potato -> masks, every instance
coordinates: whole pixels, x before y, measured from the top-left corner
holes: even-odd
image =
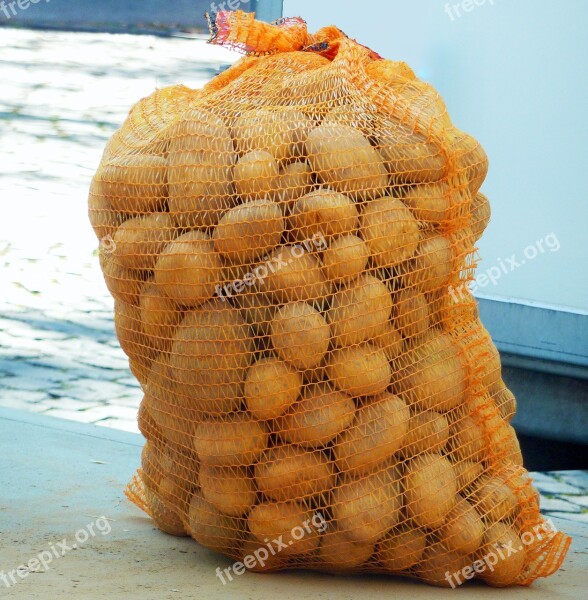
[[[327,239],[353,232],[358,226],[359,214],[354,202],[347,196],[326,188],[321,188],[301,197],[293,204],[289,221],[295,237],[299,242],[319,235]]]
[[[179,304],[187,306],[197,306],[213,296],[216,287],[220,282],[222,263],[209,236],[202,231],[191,231],[179,237],[164,248],[155,265],[154,274],[155,282],[168,296]]]
[[[271,325],[271,342],[279,357],[295,368],[304,370],[313,368],[320,364],[327,351],[331,335],[330,328],[321,313],[305,302],[293,302],[285,305],[277,310]]]
[[[132,216],[161,210],[164,206],[168,193],[168,171],[166,159],[161,156],[140,154],[126,154],[121,155],[105,157],[94,179],[111,208],[115,211]]]
[[[280,554],[285,557],[307,554],[315,550],[318,546],[320,539],[318,530],[312,526],[313,512],[297,502],[273,503],[265,502],[254,507],[250,513],[248,519],[249,530],[258,542],[280,538],[285,546],[280,549]]]
[[[441,333],[412,350],[409,354],[402,357],[402,364],[398,365],[398,372],[395,378],[395,386],[404,397],[415,403],[420,410],[433,410],[439,412],[445,412],[457,407],[464,401],[467,388],[467,374],[462,359],[454,342],[449,334]]]
[[[162,499],[178,512],[181,514],[185,513],[187,505],[195,489],[182,480],[167,474],[162,477],[159,485],[158,492]]]
[[[409,457],[421,454],[427,452],[434,453],[442,451],[446,445],[449,437],[449,424],[447,419],[443,414],[433,411],[421,411],[412,415],[409,422],[408,432],[404,440],[400,451],[403,456]]]
[[[445,183],[431,183],[433,184],[420,185],[409,187],[401,199],[404,204],[408,207],[416,219],[437,227],[448,223],[457,209],[456,206],[459,202],[459,197],[458,192]]]
[[[168,203],[170,214],[179,226],[200,228],[215,225],[226,210],[235,204],[232,181],[232,171],[236,158],[231,137],[228,130],[220,118],[208,111],[201,108],[193,108],[185,113],[169,130],[169,198]]]
[[[474,505],[481,516],[487,521],[499,521],[507,518],[511,516],[517,508],[518,504],[517,498],[513,490],[500,476],[483,476],[479,481],[473,492]]]
[[[442,587],[456,587],[465,581],[461,571],[471,566],[472,562],[471,556],[448,551],[442,543],[437,543],[426,548],[422,560],[414,569],[412,573],[414,576],[420,578],[430,584]],[[453,575],[458,574],[458,581]]]
[[[486,530],[484,537],[484,544],[479,553],[480,560],[484,558],[491,552],[496,556],[497,561],[492,570],[487,568],[479,576],[490,586],[502,587],[514,584],[522,573],[526,560],[526,552],[521,539],[514,529],[503,523],[495,523]]]
[[[94,180],[91,185],[88,201],[88,214],[92,228],[101,244],[105,243],[109,243],[117,228],[122,224],[126,216],[119,212],[112,210],[110,204],[102,192],[101,182]]]
[[[294,500],[309,500],[311,497],[328,492],[335,484],[336,478],[334,467],[321,451],[310,451],[298,446],[289,445],[273,447],[266,451],[254,468],[255,480],[259,489],[266,497],[279,502]]]
[[[334,343],[339,346],[348,346],[368,340],[381,332],[388,322],[392,309],[392,299],[387,287],[382,281],[371,275],[363,274],[333,295],[326,317],[330,325]]]
[[[99,254],[99,261],[102,269],[105,282],[108,289],[114,298],[133,305],[138,305],[141,288],[143,287],[145,276],[143,272],[129,269],[122,266],[114,256],[101,250]]]
[[[425,235],[419,244],[416,255],[400,269],[405,286],[414,287],[421,292],[429,293],[437,291],[448,284],[455,269],[455,251],[447,238],[441,235]]]
[[[280,207],[271,200],[262,199],[248,202],[231,209],[225,213],[214,230],[212,237],[216,251],[223,255],[227,260],[239,263],[246,263],[256,260],[280,244],[285,225]]]
[[[224,553],[234,552],[242,539],[245,526],[241,520],[221,513],[209,502],[203,497],[201,492],[196,492],[190,502],[188,519],[190,535],[198,542],[209,549]]]
[[[491,208],[487,196],[486,196],[480,192],[473,197],[471,213],[472,212],[471,226],[476,242],[481,238],[489,223],[491,218]]]
[[[323,272],[326,278],[332,281],[344,284],[348,283],[362,273],[366,267],[370,254],[369,249],[363,240],[356,235],[352,234],[345,234],[331,241],[328,248],[323,253],[322,259],[323,265]]]
[[[466,500],[458,496],[457,502],[447,515],[445,522],[439,531],[439,538],[443,540],[443,544],[451,551],[461,554],[470,554],[476,551],[480,546],[484,536],[485,526],[480,516],[474,507]]]
[[[277,552],[274,554],[271,549],[267,549],[267,543],[261,542],[250,534],[245,541],[239,553],[241,561],[249,571],[256,572],[273,572],[285,568],[288,562],[288,558],[283,556],[282,553]]]
[[[387,196],[366,203],[360,222],[361,237],[366,241],[376,264],[380,267],[390,267],[398,264],[412,257],[416,251],[419,243],[420,235],[418,223],[412,214],[400,200]]]
[[[369,559],[374,552],[375,546],[373,542],[354,542],[349,540],[343,532],[329,529],[321,538],[319,552],[319,556],[321,563],[321,569],[327,568],[334,571],[347,571],[359,567]]]
[[[280,246],[270,254],[267,263],[263,265],[263,270],[258,269],[259,276],[264,286],[264,291],[273,300],[278,303],[283,303],[321,299],[330,294],[331,285],[325,277],[321,269],[321,264],[318,258],[307,252],[303,246]]]
[[[423,335],[429,330],[431,323],[429,306],[425,296],[417,291],[413,288],[408,288],[398,292],[394,295],[393,310],[392,314],[395,326],[404,338],[410,339]]]
[[[400,334],[390,322],[388,322],[383,325],[380,332],[375,335],[372,339],[372,343],[384,352],[390,362],[400,356],[403,350],[403,339]]]
[[[271,154],[263,150],[254,150],[242,156],[237,162],[234,168],[234,180],[237,193],[243,200],[253,200],[262,199],[272,194],[279,184],[279,168],[278,164]]]
[[[423,555],[426,545],[426,537],[424,532],[418,529],[404,525],[401,525],[390,530],[383,539],[378,542],[376,553],[376,557],[380,565],[385,569],[393,572],[402,571],[411,567],[419,562]]]
[[[207,421],[199,424],[196,428],[194,438],[194,447],[198,456],[202,463],[215,466],[240,466],[252,464],[258,460],[267,446],[268,434],[263,425],[253,420],[247,414],[234,414],[226,417],[224,421]]]
[[[385,353],[372,344],[367,343],[361,345],[342,348],[334,350],[329,358],[327,369],[328,375],[338,388],[352,396],[370,396],[378,394],[384,391],[390,383],[392,375],[391,368]]]
[[[407,464],[404,479],[404,485],[407,513],[418,526],[432,529],[442,526],[449,512],[456,505],[457,487],[456,478],[451,464],[448,459],[434,454],[423,454],[414,458]]]
[[[429,140],[422,134],[414,131],[408,126],[387,116],[388,117],[377,119],[372,131],[377,142],[376,147],[383,159],[394,184],[438,182],[444,177],[447,167],[447,159],[445,154],[435,142]]]
[[[483,148],[479,142],[469,134],[463,132],[456,128],[445,131],[446,142],[452,155],[452,160],[455,164],[455,172],[462,173],[467,177],[469,190],[473,198],[476,196],[486,177],[488,170],[488,158]]]
[[[168,504],[163,501],[152,489],[145,488],[145,497],[148,513],[151,517],[156,527],[162,531],[171,535],[179,537],[183,537],[188,535],[181,519],[177,512],[171,509]]]
[[[274,199],[289,209],[297,199],[311,192],[312,186],[312,171],[310,165],[305,161],[297,161],[283,166],[280,172],[278,187],[274,195]]]
[[[486,430],[485,423],[470,416],[459,415],[455,417],[453,422],[450,427],[449,447],[456,460],[468,459],[478,463],[486,457],[487,452],[485,436]]]
[[[210,503],[221,512],[230,516],[238,517],[248,512],[255,503],[256,499],[256,487],[245,467],[219,467],[204,464],[200,469],[198,482],[205,500]]]
[[[389,459],[402,445],[408,431],[410,412],[405,402],[401,399],[389,393],[384,393],[379,396],[372,398],[370,402],[357,409],[355,419],[351,427],[344,431],[335,441],[334,450],[335,461],[339,471],[346,474],[361,475],[380,469],[383,463]]]
[[[215,414],[221,414],[236,409],[241,404],[243,383],[247,369],[251,363],[254,345],[249,328],[238,310],[220,300],[213,300],[188,313],[178,328],[173,342],[170,363],[175,381],[184,385],[186,395],[191,398],[192,406],[200,410]]]
[[[162,290],[155,284],[149,282],[142,288],[140,299],[140,310],[142,329],[144,333],[147,337],[150,345],[161,351],[169,348],[176,329],[183,317],[183,313],[178,307],[175,301],[164,294]]]
[[[510,423],[516,413],[517,407],[516,399],[514,395],[506,386],[503,381],[499,385],[499,391],[494,394],[494,402],[498,409],[502,418],[507,422]]]
[[[276,420],[275,430],[283,440],[309,448],[316,448],[326,445],[351,424],[355,415],[355,405],[352,399],[344,393],[334,390],[326,383],[308,384],[303,390],[301,400],[294,405],[286,414]]]
[[[485,329],[481,329],[478,337],[481,338],[481,342],[476,345],[473,351],[478,354],[476,362],[476,377],[481,377],[483,385],[487,387],[492,392],[500,388],[502,384],[501,362],[499,352],[488,333]]]
[[[452,456],[452,463],[456,476],[458,490],[463,496],[465,491],[469,490],[472,485],[481,477],[484,470],[483,465],[469,460],[461,460],[454,463],[455,459]]]
[[[150,346],[149,341],[143,332],[142,327],[141,314],[139,308],[133,305],[115,299],[114,322],[115,332],[120,345],[127,356],[131,357],[144,358],[148,360],[153,360],[158,353],[155,349]]]
[[[402,502],[402,492],[396,471],[391,469],[372,474],[360,479],[345,480],[333,493],[333,501],[332,514],[339,530],[351,541],[366,543],[375,543],[389,529],[398,523],[401,514]]]
[[[275,357],[267,357],[259,360],[249,368],[244,386],[244,396],[248,409],[255,418],[264,420],[277,418],[292,406],[300,394],[302,387],[302,377],[295,369]]]
[[[380,155],[370,144],[367,138],[351,127],[344,125],[332,123],[325,123],[311,131],[306,142],[306,153],[311,167],[323,183],[336,191],[347,194],[354,200],[362,200],[382,196],[385,192],[388,185],[388,176]]]
[[[257,335],[269,335],[271,323],[273,320],[277,308],[266,295],[258,291],[250,291],[234,296],[234,302],[240,309],[241,314]]]
[[[297,110],[287,109],[272,110],[268,108],[256,108],[242,113],[235,121],[231,131],[237,151],[241,154],[256,150],[268,151],[277,161],[284,161],[299,156],[303,149],[303,145],[313,125],[309,118]]]

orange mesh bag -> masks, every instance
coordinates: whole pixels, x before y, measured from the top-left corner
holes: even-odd
[[[402,63],[385,60],[331,26],[311,35],[302,19],[287,19],[271,25],[255,21],[252,14],[222,12],[212,22],[213,40],[248,54],[198,92],[181,86],[163,89],[140,101],[108,145],[90,191],[90,218],[101,243],[100,259],[107,286],[115,298],[116,333],[144,392],[138,422],[146,440],[141,467],[126,493],[166,533],[189,536],[257,571],[302,568],[347,573],[388,573],[448,586],[477,576],[493,586],[524,585],[554,572],[561,564],[571,540],[545,525],[510,422],[517,405],[502,381],[499,354],[478,318],[476,303],[466,288],[475,270],[475,245],[489,219],[488,199],[479,191],[489,164],[477,140],[453,127],[440,95]]]

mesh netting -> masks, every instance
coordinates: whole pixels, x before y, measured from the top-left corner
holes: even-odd
[[[385,60],[331,26],[311,36],[299,18],[268,26],[239,11],[219,14],[213,22],[214,41],[249,53],[199,91],[177,86],[159,90],[133,107],[125,124],[110,140],[90,190],[90,218],[101,244],[100,260],[108,288],[114,297],[116,333],[144,392],[138,420],[146,440],[141,467],[126,493],[167,533],[188,536],[257,570],[304,568],[344,572],[391,573],[449,586],[448,573],[461,572],[501,547],[513,546],[517,551],[476,575],[492,585],[526,584],[559,568],[570,541],[564,534],[546,530],[511,422],[516,401],[502,380],[499,354],[478,318],[476,303],[467,288],[475,269],[475,245],[491,216],[487,198],[479,191],[489,166],[480,143],[452,125],[440,95],[402,63]],[[278,537],[284,545],[261,562],[247,559]]]

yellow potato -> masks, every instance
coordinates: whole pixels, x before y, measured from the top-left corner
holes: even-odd
[[[449,512],[456,505],[457,487],[456,478],[451,464],[448,459],[435,454],[423,454],[414,458],[407,464],[404,479],[404,487],[407,512],[409,516],[418,526],[433,529],[443,524]]]
[[[305,161],[298,161],[285,165],[280,171],[278,187],[273,197],[282,205],[289,208],[299,198],[311,192],[312,186],[312,171],[310,165]]]
[[[339,346],[348,346],[366,341],[380,333],[389,320],[392,309],[392,299],[388,289],[382,281],[371,275],[363,274],[338,291],[332,297],[329,310],[325,314],[330,325],[334,343]]]
[[[366,204],[360,220],[360,228],[361,236],[367,243],[376,264],[380,267],[392,267],[412,257],[416,251],[419,243],[420,235],[418,223],[409,210],[400,200],[389,196],[384,196]]]
[[[374,552],[375,546],[373,542],[354,542],[349,540],[343,532],[337,530],[333,531],[330,528],[321,538],[319,553],[319,557],[322,564],[320,568],[327,568],[334,571],[348,571],[360,566],[368,560]]]
[[[220,118],[201,108],[193,108],[185,113],[169,130],[169,198],[168,203],[170,214],[179,226],[200,228],[215,225],[226,210],[236,203],[233,195],[232,172],[236,157],[229,131]]]
[[[271,549],[267,547],[267,543],[261,542],[250,534],[245,541],[239,553],[241,561],[248,570],[254,572],[273,572],[285,568],[288,562],[288,557],[284,557],[280,552],[272,553]]]
[[[186,233],[167,245],[160,255],[156,263],[154,272],[155,282],[168,296],[179,304],[190,306],[197,306],[213,296],[216,287],[220,282],[222,263],[209,236],[203,232],[197,230]]]
[[[321,299],[330,294],[331,284],[324,276],[319,259],[307,252],[303,246],[289,246],[280,246],[270,254],[268,261],[253,271],[259,276],[260,284],[271,299],[278,303],[283,303]]]
[[[277,162],[271,154],[263,150],[254,150],[242,156],[237,162],[234,168],[234,181],[237,194],[244,200],[253,200],[262,199],[270,196],[279,185],[279,167]]]
[[[128,357],[138,362],[144,370],[148,370],[152,362],[158,354],[157,349],[152,346],[149,339],[144,333],[142,327],[141,313],[138,307],[115,299],[114,327],[116,335],[122,349]]]
[[[485,526],[480,516],[475,508],[467,501],[460,497],[458,497],[457,503],[448,514],[445,522],[439,531],[439,536],[443,541],[444,545],[451,551],[461,554],[470,554],[476,551],[480,546],[484,536]]]
[[[384,352],[390,362],[400,356],[403,350],[403,339],[400,334],[390,322],[388,322],[383,325],[380,332],[376,334],[372,339],[372,343]]]
[[[479,462],[487,457],[487,451],[485,438],[486,428],[484,422],[471,416],[464,415],[463,413],[454,414],[450,429],[449,447],[455,460],[460,461],[465,459]]]
[[[513,490],[503,479],[498,476],[483,476],[479,481],[473,493],[476,508],[479,513],[485,520],[494,522],[505,519],[511,516],[517,508],[518,504],[517,498]]]
[[[277,308],[265,294],[255,291],[248,291],[248,292],[234,296],[235,304],[240,308],[241,314],[253,329],[257,335],[269,335],[271,323],[273,320],[275,312]]]
[[[186,396],[191,398],[192,407],[214,414],[221,414],[238,408],[242,400],[242,388],[246,373],[252,359],[254,347],[249,328],[238,310],[220,300],[213,300],[188,313],[178,328],[173,342],[170,360],[170,364],[175,382],[184,386]]]
[[[492,569],[486,568],[479,576],[490,586],[502,587],[514,584],[522,572],[526,562],[526,553],[521,538],[513,528],[503,523],[495,523],[486,530],[484,537],[484,544],[478,553],[480,559],[484,559],[492,552],[496,562]]]
[[[289,364],[298,369],[305,370],[318,366],[324,358],[328,348],[331,334],[329,326],[320,312],[305,302],[295,302],[284,305],[277,310],[271,325],[271,342],[278,355]]]
[[[460,196],[458,192],[446,183],[431,183],[433,184],[420,185],[409,187],[406,192],[402,197],[402,202],[409,208],[416,219],[430,225],[437,226],[447,224],[451,219],[457,210],[457,206],[460,201]]]
[[[295,369],[275,357],[267,357],[259,360],[249,368],[244,386],[244,396],[248,409],[255,418],[263,420],[274,419],[286,412],[294,403],[300,394],[302,387],[302,377]]]
[[[237,151],[241,154],[256,150],[268,151],[277,161],[284,161],[299,156],[303,148],[303,144],[313,126],[309,118],[297,110],[288,109],[272,110],[268,108],[256,108],[242,113],[234,122],[231,133],[234,140]]]
[[[462,492],[469,490],[479,479],[482,475],[484,469],[482,464],[474,462],[470,460],[461,460],[455,463],[455,459],[452,457],[452,463],[456,476],[458,491],[463,495],[467,495]]]
[[[268,434],[263,425],[253,420],[245,414],[234,414],[226,417],[224,421],[207,421],[200,424],[196,427],[194,439],[194,447],[200,460],[205,464],[216,466],[238,466],[249,465],[257,461],[267,446]]]
[[[413,131],[410,127],[388,117],[384,118],[380,117],[376,121],[372,131],[377,141],[376,147],[383,159],[394,184],[437,182],[444,177],[447,167],[447,160],[446,156],[435,142],[428,140],[423,134]]]
[[[157,528],[164,532],[174,536],[183,537],[188,535],[181,519],[177,512],[171,509],[168,504],[163,501],[152,489],[145,488],[145,498],[148,509],[148,512]]]
[[[256,499],[256,489],[255,484],[245,467],[219,467],[208,465],[202,465],[199,472],[199,486],[205,499],[221,512],[230,516],[238,517],[248,512],[255,503]]]
[[[255,539],[262,543],[267,539],[273,540],[281,537],[282,542],[286,546],[279,549],[281,555],[285,557],[310,553],[317,548],[320,540],[319,531],[313,525],[313,512],[297,502],[273,503],[266,502],[255,506],[250,513],[248,519],[248,527]]]
[[[506,386],[503,381],[499,385],[499,391],[494,394],[494,401],[499,411],[501,416],[505,421],[510,423],[516,413],[517,407],[516,399],[514,395]]]
[[[359,479],[344,480],[339,487],[334,490],[332,513],[338,529],[351,541],[366,543],[375,543],[389,529],[397,524],[400,518],[402,505],[402,490],[395,469],[388,469]]]
[[[145,276],[143,272],[124,268],[113,255],[102,250],[99,252],[99,260],[103,273],[106,285],[108,289],[114,298],[133,305],[138,305],[141,290],[144,284]]]
[[[357,200],[379,197],[384,194],[388,185],[388,176],[380,155],[370,144],[367,138],[358,131],[349,126],[333,123],[325,123],[311,131],[306,142],[306,151],[310,165],[324,184],[337,191],[349,195],[352,199]]]
[[[383,463],[389,459],[402,445],[407,434],[410,416],[409,408],[403,400],[389,393],[385,393],[371,399],[369,403],[364,405],[357,409],[355,419],[351,427],[346,430],[337,438],[333,449],[337,467],[342,474],[362,475],[380,469]]]
[[[329,384],[322,383],[308,385],[304,387],[301,400],[294,405],[286,414],[276,420],[275,430],[283,440],[306,447],[315,448],[326,445],[351,424],[355,415],[355,405],[352,399],[344,393],[332,389]]]
[[[360,345],[342,348],[334,350],[330,355],[327,370],[329,376],[338,388],[352,396],[370,396],[378,394],[384,391],[390,383],[392,376],[391,368],[385,353],[374,345],[368,343]]]
[[[424,532],[419,529],[402,525],[390,530],[377,546],[376,556],[378,561],[385,570],[393,572],[402,571],[411,567],[419,562],[423,555],[426,545],[426,536]]]
[[[160,210],[164,207],[168,192],[168,168],[166,159],[161,156],[140,154],[124,154],[126,155],[110,156],[104,159],[94,179],[111,208],[115,211],[133,216]]]
[[[318,235],[328,239],[352,232],[356,229],[358,224],[359,214],[354,202],[345,195],[326,188],[321,188],[301,197],[293,204],[289,221],[295,237],[300,241],[310,239]]]
[[[413,288],[407,288],[395,294],[392,314],[396,328],[406,339],[415,338],[424,334],[429,330],[431,323],[429,306],[425,296],[417,291]]]
[[[333,465],[321,451],[309,451],[299,446],[289,445],[274,447],[266,451],[254,468],[255,480],[259,489],[266,497],[279,502],[294,500],[308,500],[314,496],[328,492],[335,485],[336,477]]]
[[[448,551],[442,543],[437,542],[426,548],[422,559],[412,572],[415,576],[420,578],[430,584],[441,587],[456,587],[465,581],[462,571],[472,565],[472,558],[468,555],[460,554]],[[454,574],[458,574],[459,580],[456,580]]]
[[[201,492],[196,492],[190,501],[188,520],[190,534],[197,542],[210,549],[224,553],[233,553],[243,538],[244,526],[242,520],[224,514],[219,511],[203,497]]]
[[[447,238],[441,235],[425,235],[419,244],[416,255],[407,264],[402,266],[401,272],[405,286],[416,287],[419,291],[428,293],[435,292],[448,284],[455,269],[455,251]]]
[[[102,192],[101,183],[94,180],[91,185],[88,201],[88,214],[91,225],[98,239],[103,243],[109,243],[117,228],[122,224],[126,216],[119,212],[112,210],[110,204]]]
[[[279,245],[285,226],[284,221],[280,207],[271,200],[262,199],[245,203],[227,211],[220,220],[213,233],[212,237],[215,249],[227,259],[239,263],[246,263],[256,260]]]
[[[142,288],[140,299],[140,309],[142,328],[151,345],[161,351],[171,346],[171,342],[176,329],[183,317],[183,313],[178,307],[175,301],[164,294],[162,290],[155,284],[149,282]]]
[[[324,275],[329,280],[344,284],[348,283],[363,272],[366,267],[370,255],[369,248],[362,239],[353,234],[347,234],[339,237],[331,241],[328,248],[324,252],[322,258]]]
[[[411,350],[408,355],[403,356],[398,367],[399,371],[395,378],[395,385],[403,396],[415,403],[420,410],[433,410],[439,412],[445,412],[457,407],[464,401],[467,388],[467,375],[463,361],[453,340],[448,334],[442,333]]]
[[[480,192],[473,197],[472,206],[472,215],[471,226],[476,242],[481,238],[489,223],[491,218],[491,209],[489,201],[485,195]]]
[[[409,423],[408,432],[404,440],[400,451],[404,457],[409,457],[421,454],[427,452],[433,453],[440,452],[445,448],[449,437],[449,424],[447,419],[443,414],[433,411],[424,411],[422,412],[417,412],[411,416]]]
[[[456,172],[465,174],[472,197],[476,196],[486,177],[488,170],[488,158],[483,148],[479,142],[469,134],[463,132],[456,128],[445,131],[446,138],[446,142],[451,153]]]

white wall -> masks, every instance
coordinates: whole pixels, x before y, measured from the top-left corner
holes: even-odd
[[[585,63],[588,52],[588,0],[466,0],[455,4],[470,6],[472,10],[447,15],[445,0],[377,0],[362,2],[344,0],[284,0],[284,15],[305,17],[312,31],[331,23],[388,58],[408,61],[420,77],[432,82],[443,95],[455,124],[481,140],[490,158],[491,168],[484,189],[492,201],[493,220],[480,244],[480,272],[503,263],[514,254],[526,263],[501,277],[496,286],[490,284],[478,291],[484,295],[518,298],[588,310],[588,241],[585,234],[588,217],[588,196],[584,179],[588,174],[588,70]],[[553,252],[544,240],[544,251],[531,260],[525,259],[524,249],[553,233],[561,248]]]

